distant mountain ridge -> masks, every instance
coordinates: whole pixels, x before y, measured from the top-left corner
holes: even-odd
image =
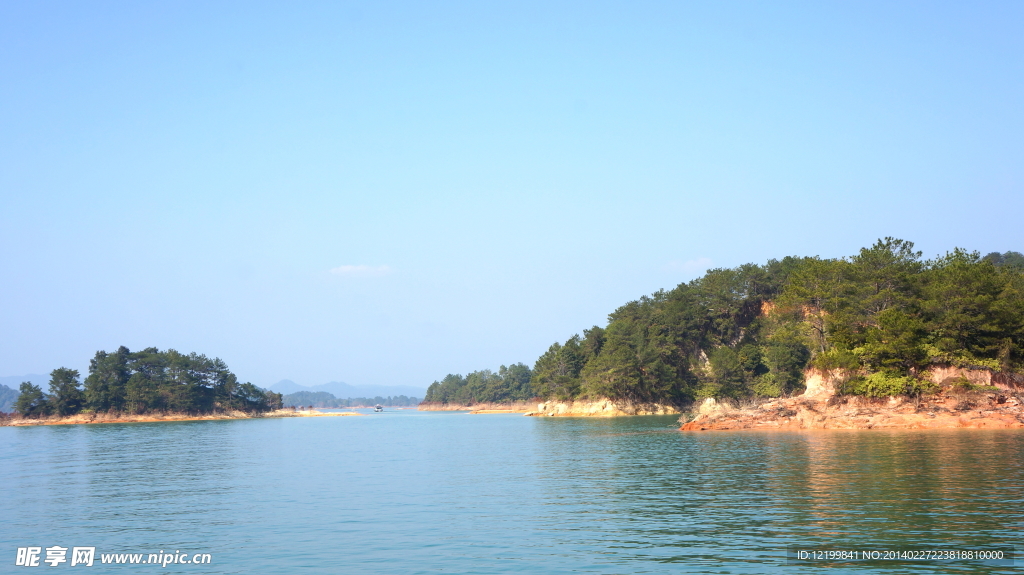
[[[15,403],[20,393],[16,390],[0,383],[0,412],[8,413],[12,412]]]
[[[13,407],[20,393],[19,389],[22,382],[28,381],[42,388],[44,391],[48,389],[48,384],[51,376],[38,374],[29,374],[21,376],[12,376],[0,377],[0,412],[9,413],[13,411]]]
[[[412,397],[424,397],[426,389],[424,387],[408,386],[362,385],[351,385],[344,382],[334,382],[313,386],[305,386],[298,384],[293,381],[285,379],[270,386],[270,390],[278,393],[289,394],[301,391],[317,392],[324,391],[330,393],[338,399],[395,396],[404,395]]]

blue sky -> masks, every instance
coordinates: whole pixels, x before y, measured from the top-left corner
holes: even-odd
[[[845,256],[885,235],[910,239],[930,257],[958,246],[985,252],[1024,249],[1020,225],[1024,204],[1024,4],[1017,2],[629,2],[303,2],[11,2],[0,3],[0,375],[46,373],[61,365],[85,370],[95,350],[155,346],[222,357],[241,378],[265,386],[285,377],[310,386],[336,379],[355,384],[427,385],[446,374],[534,360],[553,342],[605,321],[607,314],[630,299],[698,277],[704,270],[792,255]]]

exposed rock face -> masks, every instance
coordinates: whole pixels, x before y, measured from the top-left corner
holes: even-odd
[[[939,385],[947,383],[951,380],[963,378],[970,382],[972,385],[989,386],[993,385],[993,371],[986,369],[968,369],[951,366],[934,366],[925,373],[925,377],[932,382]]]
[[[1024,377],[1011,374],[1000,374],[988,369],[971,369],[945,365],[937,365],[930,368],[922,374],[925,379],[939,386],[947,386],[953,381],[961,378],[976,386],[995,386],[1009,392],[1024,389]],[[824,400],[835,395],[840,385],[846,381],[852,375],[844,370],[822,370],[809,368],[804,372],[806,389],[804,397]]]
[[[805,397],[826,400],[837,393],[839,385],[843,383],[848,377],[844,370],[827,370],[809,369],[805,371],[805,381],[806,389],[803,395]]]
[[[676,414],[680,413],[679,409],[673,406],[660,404],[635,404],[628,402],[619,402],[607,399],[588,401],[546,402],[537,404],[536,411],[526,413],[526,415],[537,416],[578,416],[605,417],[631,415],[653,415]]]
[[[1024,374],[1000,372],[992,375],[992,385],[996,386],[1009,392],[1024,393]]]
[[[945,391],[931,396],[914,399],[902,397],[875,399],[852,396],[836,396],[826,399],[804,396],[770,401],[755,408],[740,410],[704,410],[703,404],[694,418],[681,426],[681,430],[794,429],[869,429],[888,428],[892,429],[935,428],[1024,428],[1024,396],[998,393],[974,392],[954,393]]]
[[[720,417],[728,415],[736,411],[729,403],[719,402],[714,398],[706,398],[700,405],[698,409],[698,414],[707,417]]]

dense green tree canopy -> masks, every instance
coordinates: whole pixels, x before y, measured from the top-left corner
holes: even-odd
[[[15,409],[25,416],[55,415],[68,416],[87,410],[91,412],[108,412],[136,414],[155,411],[189,413],[207,413],[219,410],[236,410],[250,412],[262,412],[281,407],[281,395],[261,389],[250,383],[240,383],[222,360],[194,353],[186,355],[173,350],[160,351],[153,347],[134,353],[122,346],[114,354],[99,350],[90,362],[90,372],[81,387],[78,371],[60,367],[52,372],[48,396],[31,383],[23,383]]]
[[[847,258],[789,257],[762,265],[748,264],[732,269],[712,269],[699,279],[627,303],[610,314],[607,327],[595,327],[550,346],[535,363],[530,384],[533,396],[562,399],[603,397],[641,402],[687,402],[706,397],[778,396],[801,391],[806,367],[846,369],[863,383],[864,393],[918,392],[925,388],[921,378],[930,365],[946,365],[1014,372],[1024,369],[1024,256],[1017,252],[995,253],[984,256],[959,249],[927,261],[910,241],[887,237]],[[432,385],[427,401],[462,402],[468,399],[502,401],[510,395],[502,391],[503,379],[486,370],[464,378],[454,374]],[[517,388],[516,398],[525,398],[525,385]]]
[[[29,382],[22,382],[19,388],[19,394],[14,406],[14,410],[26,417],[37,417],[48,414],[50,410],[46,397],[41,388]]]
[[[531,399],[535,395],[530,385],[532,372],[526,365],[520,363],[509,366],[501,366],[496,374],[490,370],[475,371],[464,377],[457,374],[449,374],[440,382],[436,381],[429,386],[424,401],[465,405],[488,402],[507,402]]]

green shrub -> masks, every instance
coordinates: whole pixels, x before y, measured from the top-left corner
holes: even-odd
[[[865,376],[853,377],[842,386],[841,392],[845,394],[872,397],[887,397],[901,395],[915,395],[932,391],[933,386],[928,382],[906,376],[883,372],[878,372]]]
[[[999,371],[1003,367],[998,359],[994,358],[986,358],[978,357],[964,350],[958,350],[954,352],[947,352],[932,344],[925,344],[923,347],[929,361],[934,364],[945,364],[963,368],[975,369],[980,368],[990,369],[994,371]]]
[[[1001,391],[998,387],[989,385],[979,385],[973,384],[965,377],[961,376],[951,380],[947,380],[943,383],[949,386],[950,390],[956,392],[970,392],[974,391],[981,392],[997,392]]]
[[[837,347],[817,354],[813,360],[813,366],[823,370],[832,370],[839,369],[854,370],[860,368],[860,358],[855,351]]]
[[[753,390],[756,395],[762,397],[780,397],[786,392],[784,382],[780,382],[778,378],[773,374],[769,373],[758,377],[753,386]]]
[[[950,380],[946,380],[946,382],[953,391],[969,391],[974,389],[974,385],[965,377],[961,376]]]

